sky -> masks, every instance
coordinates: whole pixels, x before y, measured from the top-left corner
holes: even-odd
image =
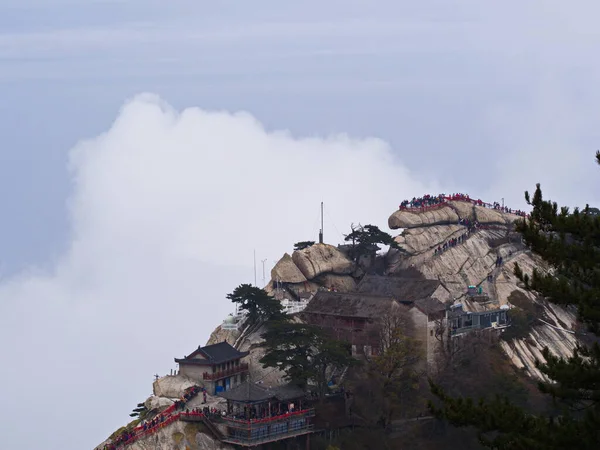
[[[4,363],[0,375],[2,447],[59,450],[93,448],[129,419],[129,411],[150,395],[153,374],[165,375],[175,368],[173,360],[201,345],[232,308],[224,296],[241,283],[254,283],[254,251],[259,286],[276,261],[298,241],[318,238],[320,201],[325,203],[325,242],[339,244],[352,223],[373,223],[388,231],[387,219],[402,200],[425,194],[465,192],[489,202],[503,199],[508,207],[525,208],[522,192],[541,182],[545,196],[567,205],[600,205],[599,175],[593,158],[599,142],[600,31],[595,22],[600,7],[594,2],[524,1],[484,2],[473,0],[275,2],[119,0],[3,0],[0,4],[0,194],[2,225],[0,239],[0,350]],[[28,419],[38,413],[44,420]]]

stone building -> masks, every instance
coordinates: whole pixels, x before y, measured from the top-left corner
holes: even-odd
[[[379,336],[377,330],[377,322],[379,318],[388,316],[398,313],[406,313],[409,308],[397,302],[391,297],[354,292],[349,293],[326,291],[319,291],[301,313],[301,317],[305,322],[322,327],[331,331],[332,335],[337,339],[348,342],[352,347],[352,356],[377,354],[379,346]]]
[[[200,382],[205,386],[208,392],[214,394],[228,390],[244,382],[247,376],[249,367],[247,363],[242,362],[242,359],[250,353],[248,352],[240,352],[228,343],[224,341],[219,343],[203,347],[199,347],[189,355],[181,359],[175,358],[175,362],[179,364],[179,374]]]
[[[435,361],[436,348],[440,342],[436,334],[437,330],[446,327],[446,313],[447,305],[451,299],[448,293],[438,280],[426,279],[418,271],[405,270],[402,276],[389,276],[367,275],[362,279],[357,288],[358,292],[387,296],[407,308],[412,324],[412,336],[422,342],[428,365]]]

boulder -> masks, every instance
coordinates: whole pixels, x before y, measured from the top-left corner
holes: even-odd
[[[388,218],[388,227],[392,229],[409,228],[407,229],[430,225],[443,225],[455,223],[458,223],[459,217],[458,215],[450,205],[444,204],[436,208],[427,210],[420,212],[404,210],[399,210],[395,212]]]
[[[164,397],[160,397],[153,395],[147,399],[144,403],[145,407],[151,411],[157,410],[155,411],[162,411],[170,406],[174,403],[174,399]]]
[[[483,224],[508,224],[515,221],[518,217],[518,216],[512,214],[504,213],[498,210],[481,206],[476,206],[468,202],[458,201],[452,201],[448,204],[453,208],[454,208],[460,218],[467,218],[471,220],[476,220]]]
[[[198,384],[196,381],[181,375],[167,375],[153,382],[153,388],[154,396],[159,397],[164,397],[172,399],[181,397],[186,389]]]
[[[294,262],[291,256],[286,252],[281,259],[276,264],[271,271],[271,276],[272,280],[287,283],[302,283],[307,281],[306,278]]]
[[[335,247],[327,244],[315,244],[310,247],[294,252],[292,256],[293,261],[305,277],[310,280],[324,273],[331,273],[341,275],[350,275],[354,270],[354,263]]]

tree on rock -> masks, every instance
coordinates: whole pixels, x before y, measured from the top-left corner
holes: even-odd
[[[274,322],[263,335],[266,345],[266,351],[264,356],[260,361],[265,368],[270,367],[277,368],[286,373],[287,380],[305,388],[310,381],[314,382],[321,397],[327,392],[328,374],[332,370],[356,364],[356,360],[351,356],[349,347],[346,343],[333,339],[322,329],[316,326],[302,323],[282,322]]]
[[[357,227],[351,225],[352,232],[345,236],[344,240],[351,243],[350,256],[357,264],[362,257],[367,257],[374,258],[376,254],[382,248],[378,245],[387,245],[392,248],[401,249],[391,235],[382,231],[376,225],[367,225],[363,226],[359,224]]]
[[[248,312],[248,319],[252,324],[258,321],[277,320],[283,320],[285,317],[281,303],[273,297],[268,294],[265,290],[249,284],[242,284],[234,289],[233,293],[227,295],[227,298],[233,302],[238,304],[241,309]]]
[[[505,398],[476,402],[469,399],[452,398],[437,386],[432,385],[432,391],[442,403],[440,407],[431,405],[432,412],[458,426],[474,426],[479,429],[482,442],[491,448],[506,449],[596,449],[600,440],[600,347],[596,341],[591,347],[580,345],[569,359],[555,357],[547,348],[542,352],[545,362],[536,362],[537,368],[553,382],[539,382],[539,390],[552,396],[563,410],[555,417],[530,414],[508,402]],[[557,204],[543,199],[539,183],[532,199],[526,191],[525,198],[533,208],[529,219],[518,222],[517,228],[530,248],[544,259],[553,269],[551,275],[534,269],[531,276],[515,265],[515,274],[531,289],[555,303],[576,306],[581,321],[596,333],[600,330],[600,226],[600,217],[589,213],[588,206],[582,211],[576,208],[571,212],[565,206],[559,209]],[[600,151],[595,157],[600,165]]]
[[[294,251],[297,251],[305,249],[310,247],[315,244],[315,241],[302,241],[294,244]]]

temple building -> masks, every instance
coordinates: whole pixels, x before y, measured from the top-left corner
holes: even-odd
[[[186,376],[203,384],[209,393],[216,394],[230,389],[243,383],[246,379],[248,372],[248,364],[241,361],[250,352],[240,352],[228,343],[223,342],[203,347],[199,347],[189,355],[181,359],[175,358],[175,362],[179,364],[179,374]]]
[[[282,385],[271,388],[267,388],[247,380],[245,382],[218,395],[227,400],[227,413],[215,424],[222,434],[221,441],[247,447],[253,447],[267,443],[310,434],[314,427],[312,420],[315,414],[314,409],[307,404],[303,390],[291,384]]]
[[[353,356],[368,355],[376,354],[379,347],[379,338],[376,332],[375,325],[379,318],[399,312],[405,312],[409,309],[388,296],[384,296],[353,292],[343,292],[319,291],[300,315],[305,322],[330,330],[333,336],[337,339],[345,341],[350,344]]]

